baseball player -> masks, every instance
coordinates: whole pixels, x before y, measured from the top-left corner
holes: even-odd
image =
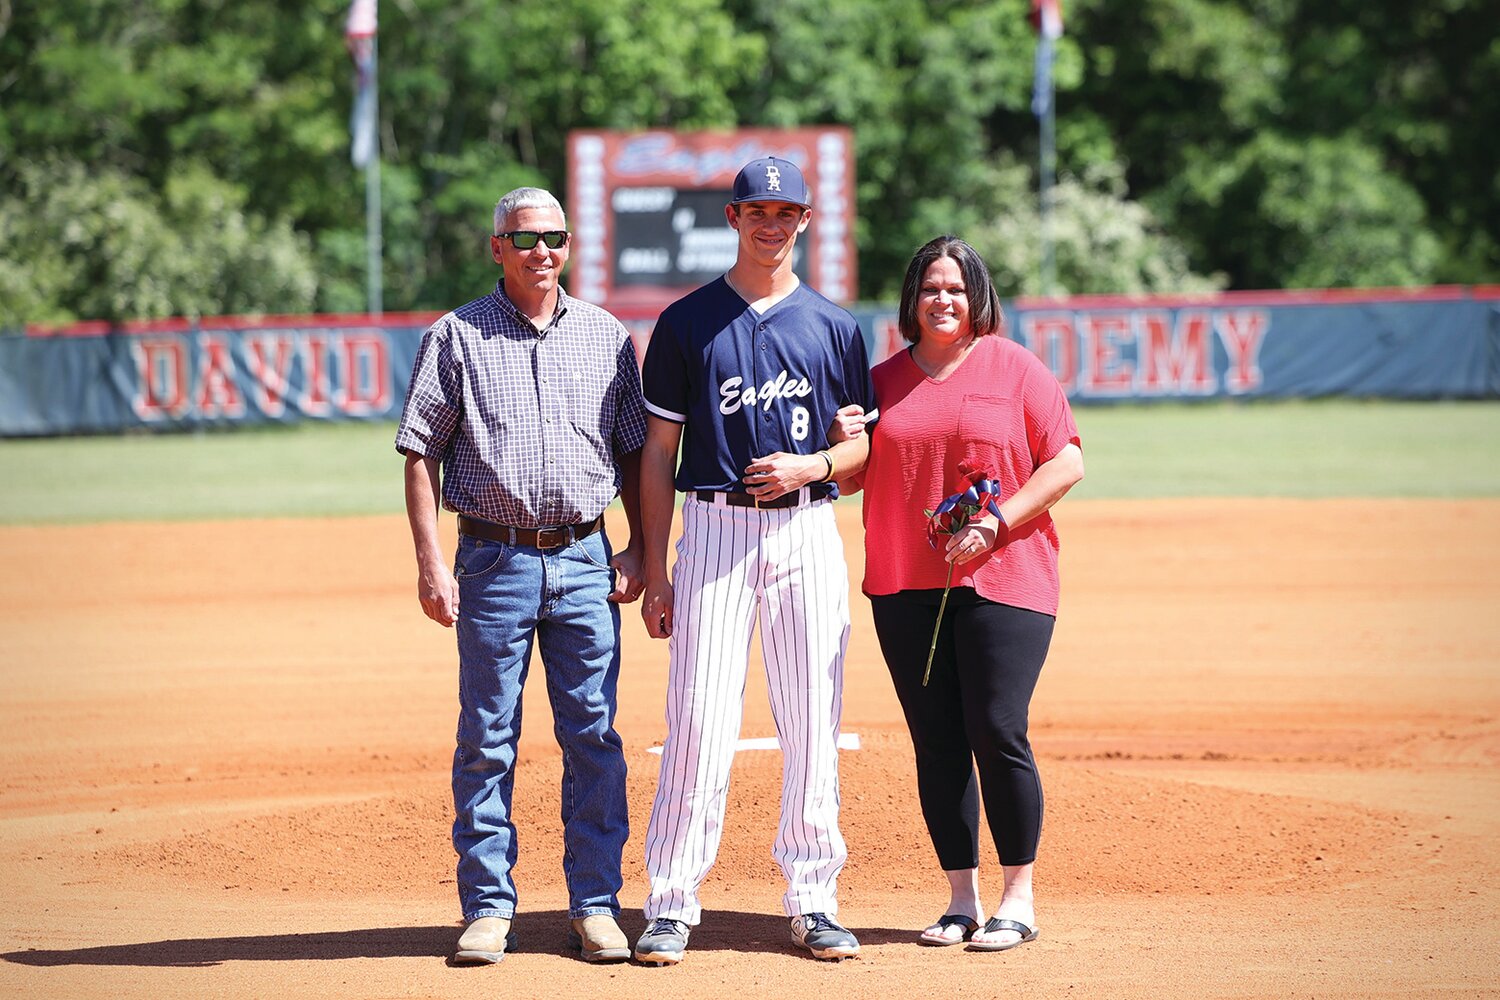
[[[748,163],[737,175],[725,217],[738,236],[737,261],[727,274],[670,305],[657,322],[642,368],[649,428],[642,453],[643,619],[651,636],[669,639],[668,730],[645,847],[650,890],[644,909],[648,925],[634,952],[639,962],[678,963],[701,913],[698,891],[714,860],[720,840],[730,767],[741,723],[749,644],[757,621],[783,760],[781,819],[772,852],[788,882],[784,903],[795,941],[821,959],[856,955],[857,938],[836,922],[836,881],[847,854],[838,826],[838,742],[843,660],[849,632],[847,570],[832,508],[836,478],[864,466],[868,435],[829,446],[826,432],[842,407],[858,405],[877,420],[864,340],[851,314],[801,283],[793,270],[793,250],[812,215],[803,174],[788,160],[768,156]],[[683,533],[670,583],[665,554],[676,489],[683,492]]]

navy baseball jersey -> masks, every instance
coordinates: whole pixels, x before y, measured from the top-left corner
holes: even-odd
[[[742,472],[753,460],[777,452],[810,455],[828,446],[827,432],[839,407],[857,403],[867,411],[867,425],[878,418],[864,339],[852,315],[803,283],[764,313],[756,313],[722,276],[673,303],[659,317],[644,360],[642,378],[647,411],[655,416],[685,425],[681,461],[674,485],[680,492],[701,489],[743,493]],[[833,483],[813,487],[836,495]]]

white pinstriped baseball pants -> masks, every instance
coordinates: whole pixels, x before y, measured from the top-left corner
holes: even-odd
[[[683,529],[674,570],[674,601],[666,713],[668,732],[644,850],[651,891],[643,908],[648,922],[662,916],[697,925],[702,914],[697,892],[714,861],[720,843],[731,765],[741,725],[751,631],[758,619],[773,717],[783,752],[783,784],[780,821],[772,853],[789,883],[783,902],[788,917],[811,912],[837,913],[836,882],[848,852],[838,828],[839,797],[837,740],[840,721],[843,660],[850,630],[847,567],[830,500],[787,509],[742,508],[701,501],[690,494],[683,504]]]

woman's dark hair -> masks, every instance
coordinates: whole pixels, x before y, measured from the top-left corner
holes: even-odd
[[[974,248],[954,235],[944,235],[931,240],[917,251],[909,264],[902,287],[898,323],[901,334],[908,342],[915,343],[921,338],[917,314],[917,300],[928,269],[936,261],[945,257],[955,261],[962,275],[969,306],[970,330],[975,337],[985,336],[1001,330],[1004,324],[1003,312],[986,264]]]

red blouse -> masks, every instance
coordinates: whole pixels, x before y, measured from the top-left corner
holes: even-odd
[[[911,589],[942,589],[948,571],[942,552],[928,545],[924,512],[969,484],[959,471],[960,461],[1002,484],[1002,500],[1011,497],[1039,466],[1057,455],[1068,443],[1082,443],[1067,400],[1056,378],[1033,353],[997,333],[980,339],[956,371],[941,381],[932,380],[904,350],[872,369],[880,417],[873,427],[869,462],[863,475],[866,572],[862,590],[868,595],[884,595]],[[1058,539],[1051,515],[1045,512],[1011,531],[1008,545],[955,568],[952,585],[972,587],[987,600],[1055,615],[1059,604]]]

